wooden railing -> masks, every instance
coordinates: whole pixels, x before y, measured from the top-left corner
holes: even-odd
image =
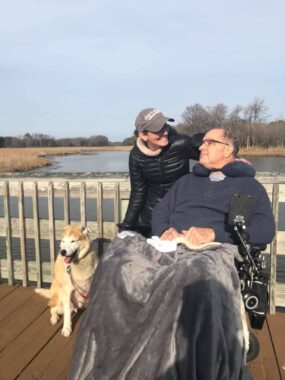
[[[64,226],[71,224],[87,225],[91,231],[91,236],[98,241],[98,249],[102,251],[103,247],[102,242],[115,236],[117,229],[116,224],[123,218],[128,202],[130,191],[130,184],[126,177],[118,178],[84,179],[48,178],[0,178],[0,238],[2,242],[0,246],[0,280],[3,279],[11,285],[19,280],[24,287],[34,282],[38,286],[51,281],[53,266],[59,241],[62,235]],[[270,312],[274,314],[276,306],[285,306],[285,283],[277,283],[276,279],[277,263],[277,255],[285,255],[285,232],[277,229],[276,237],[265,253],[270,255],[271,260],[269,289],[270,297]],[[285,202],[285,176],[264,176],[258,178],[265,187],[272,202],[272,206],[277,226],[278,226],[279,205]],[[46,247],[41,248],[44,240]]]

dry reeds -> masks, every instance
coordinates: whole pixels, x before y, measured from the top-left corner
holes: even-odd
[[[241,148],[239,152],[239,155],[242,156],[265,156],[280,157],[285,156],[285,147],[272,147],[268,148],[256,147],[252,147],[248,148]]]
[[[73,154],[88,153],[92,153],[100,151],[129,151],[132,147],[122,146],[115,147],[110,146],[106,147],[71,147],[39,148],[0,148],[0,172],[16,172],[25,171],[45,166],[52,164],[45,156],[64,155]]]

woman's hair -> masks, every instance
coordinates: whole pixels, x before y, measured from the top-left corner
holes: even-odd
[[[139,131],[138,133],[137,129],[135,129],[134,132],[135,137],[138,137],[139,135]],[[147,133],[147,131],[142,131],[142,133],[146,135]]]

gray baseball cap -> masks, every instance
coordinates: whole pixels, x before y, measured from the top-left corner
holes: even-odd
[[[172,122],[176,121],[172,118],[166,117],[158,110],[154,108],[146,108],[141,111],[136,118],[135,123],[136,130],[139,132],[145,131],[156,132],[160,131],[168,121]]]

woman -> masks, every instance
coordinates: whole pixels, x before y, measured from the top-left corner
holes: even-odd
[[[204,135],[202,132],[191,137],[177,134],[174,128],[167,124],[168,121],[174,122],[174,119],[165,117],[159,110],[152,108],[148,108],[141,111],[138,115],[135,122],[136,129],[135,133],[137,137],[136,143],[130,153],[129,160],[129,167],[131,186],[131,193],[128,208],[123,222],[118,225],[120,231],[125,230],[135,230],[146,236],[150,235],[151,227],[150,228],[153,208],[157,205],[176,180],[189,172],[189,159],[197,160],[199,157],[199,146]]]

